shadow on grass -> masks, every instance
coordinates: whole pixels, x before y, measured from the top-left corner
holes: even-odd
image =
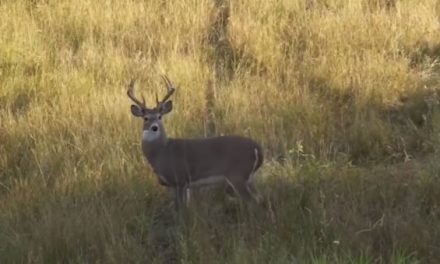
[[[265,198],[265,207],[240,207],[236,201],[221,197],[214,192],[205,193],[200,200],[194,203],[178,236],[180,240],[177,248],[182,262],[209,263],[272,263],[313,262],[313,258],[324,259],[330,263],[340,262],[357,263],[357,259],[363,263],[407,263],[418,260],[428,263],[433,263],[440,258],[439,222],[440,180],[425,175],[419,164],[411,163],[380,168],[362,169],[345,166],[328,167],[310,163],[295,172],[290,168],[281,173],[260,180],[260,190]]]
[[[296,263],[358,263],[397,263],[394,259],[404,259],[403,263],[418,260],[428,263],[433,263],[440,258],[440,204],[440,182],[437,170],[431,170],[430,165],[411,162],[399,165],[362,169],[344,165],[325,165],[316,163],[280,165],[268,162],[258,182],[258,188],[264,199],[263,206],[243,205],[233,196],[225,195],[223,189],[213,189],[200,192],[194,197],[186,214],[178,222],[173,210],[172,201],[165,190],[155,183],[155,179],[133,178],[126,180],[110,179],[102,185],[93,187],[92,181],[71,188],[69,192],[60,192],[37,186],[24,188],[2,196],[0,223],[0,263],[30,262],[35,263],[73,263],[94,262],[117,263]]]

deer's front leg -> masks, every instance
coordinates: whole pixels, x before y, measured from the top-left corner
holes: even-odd
[[[175,198],[175,207],[176,211],[180,211],[182,207],[186,205],[187,201],[187,187],[185,186],[176,186],[175,188],[174,186]]]

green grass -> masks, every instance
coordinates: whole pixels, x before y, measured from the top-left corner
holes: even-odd
[[[439,29],[440,5],[435,0],[412,1],[361,0],[235,1],[86,1],[4,0],[0,4],[0,263],[385,263],[436,263],[440,258],[440,169],[439,165],[440,135],[438,104],[440,39]],[[194,137],[235,133],[253,137],[264,146],[266,161],[256,181],[267,205],[263,208],[242,208],[237,200],[225,197],[222,190],[197,193],[185,217],[177,223],[168,192],[160,185],[142,156],[140,146],[140,121],[131,117],[126,90],[129,79],[136,78],[139,91],[153,104],[154,92],[165,92],[160,77],[165,72],[178,86],[174,99],[174,110],[165,120],[167,132],[172,137]]]

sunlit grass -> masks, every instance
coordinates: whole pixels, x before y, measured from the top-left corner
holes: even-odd
[[[107,263],[143,262],[160,263],[180,262],[187,263],[412,263],[417,260],[432,262],[439,258],[439,225],[438,128],[437,123],[438,58],[440,54],[439,5],[436,1],[310,0],[288,1],[160,1],[17,1],[0,2],[0,263],[102,262]],[[140,151],[140,123],[130,115],[126,88],[130,78],[136,78],[137,91],[145,95],[149,104],[154,103],[154,92],[165,92],[160,77],[165,72],[178,87],[174,99],[174,110],[165,120],[167,132],[172,137],[199,137],[210,134],[239,134],[254,137],[264,146],[266,162],[259,176],[259,188],[270,206],[264,212],[242,211],[236,201],[202,193],[202,202],[195,202],[184,225],[175,224],[167,191],[158,184]],[[206,99],[210,88],[214,96]],[[207,109],[207,101],[212,100],[211,109]],[[210,132],[209,123],[216,125]],[[386,2],[396,3],[387,8]]]

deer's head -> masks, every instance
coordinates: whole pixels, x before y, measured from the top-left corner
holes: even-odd
[[[149,108],[146,106],[144,97],[142,97],[142,101],[138,100],[134,95],[134,80],[131,81],[128,87],[127,95],[135,104],[131,105],[131,111],[134,116],[138,117],[143,118],[143,139],[147,141],[154,141],[162,138],[166,138],[164,128],[162,122],[162,116],[170,112],[171,112],[173,105],[171,100],[168,100],[175,90],[175,88],[171,82],[166,76],[162,76],[166,86],[167,90],[167,94],[159,101],[156,93],[156,106],[153,108]]]

